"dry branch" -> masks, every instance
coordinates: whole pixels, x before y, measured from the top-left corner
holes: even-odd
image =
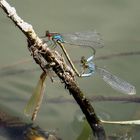
[[[25,35],[27,37],[28,43],[28,48],[37,64],[39,64],[43,71],[47,71],[48,67],[47,69],[46,66],[50,66],[54,72],[55,72],[65,85],[65,86],[69,91],[71,95],[73,95],[74,98],[79,105],[81,109],[85,115],[87,119],[87,120],[90,125],[92,129],[94,134],[97,136],[98,140],[102,140],[106,139],[105,133],[101,123],[100,122],[100,121],[96,115],[94,110],[90,103],[86,98],[78,86],[75,79],[73,70],[66,64],[64,60],[58,53],[58,52],[50,50],[47,46],[47,44],[42,41],[37,35],[33,29],[33,27],[29,24],[23,21],[17,14],[15,8],[10,6],[5,0],[0,0],[0,5],[1,7],[5,12],[8,16],[15,24]]]

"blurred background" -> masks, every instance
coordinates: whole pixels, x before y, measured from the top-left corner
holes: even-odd
[[[62,32],[69,33],[67,32],[86,31],[95,30],[101,34],[104,41],[104,48],[97,49],[96,57],[106,56],[107,55],[126,52],[135,52],[140,51],[139,44],[140,46],[140,27],[139,29],[140,21],[139,15],[140,11],[139,5],[140,3],[138,0],[103,0],[105,1],[97,0],[44,0],[35,1],[33,0],[28,0],[20,1],[15,0],[11,1],[8,1],[11,5],[15,7],[19,16],[25,21],[31,24],[38,35],[40,36],[44,35],[46,30],[49,30],[53,32]],[[4,105],[15,112],[19,112],[23,117],[24,115],[23,110],[35,87],[41,73],[41,71],[32,59],[28,50],[25,36],[22,33],[7,17],[5,13],[0,8],[0,89],[0,104]],[[73,98],[56,77],[54,82],[52,83],[48,77],[46,84],[45,96],[41,108],[37,117],[36,123],[45,129],[55,129],[62,138],[67,140],[76,139],[82,129],[78,118],[82,115],[79,106],[75,103],[73,103]],[[139,61],[140,57],[139,55],[131,55],[125,56],[113,57],[109,59],[105,59],[95,61],[96,65],[103,67],[110,71],[114,74],[129,82],[136,87],[137,95],[139,95],[140,88],[139,85],[140,78],[139,73],[140,65]],[[100,117],[105,120],[125,120],[140,119],[139,103],[123,102],[92,102],[93,106]],[[128,96],[115,91],[102,80],[97,74],[88,78],[77,78],[79,85],[86,95],[89,98],[96,95],[113,96]],[[106,125],[105,126],[106,133],[110,135],[125,135],[129,134],[134,140],[139,140],[140,135],[139,133],[140,127]],[[91,54],[91,50],[78,47],[72,47],[67,45],[66,48],[72,60],[79,60],[84,54],[87,58]],[[63,98],[63,102],[58,101]],[[80,64],[76,64],[77,68]]]

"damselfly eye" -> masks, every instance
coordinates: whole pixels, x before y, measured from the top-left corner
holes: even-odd
[[[86,62],[86,60],[84,56],[81,57],[81,62],[82,64]]]
[[[48,29],[45,34],[46,37],[49,37],[50,35],[50,33]]]

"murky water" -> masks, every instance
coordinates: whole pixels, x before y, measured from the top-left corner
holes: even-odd
[[[105,43],[105,47],[97,50],[96,56],[108,55],[108,54],[124,52],[139,51],[140,39],[139,41],[140,31],[139,25],[140,21],[139,15],[140,11],[139,4],[140,2],[136,0],[120,0],[114,1],[108,0],[104,1],[92,0],[69,0],[71,1],[61,0],[58,1],[46,0],[35,1],[31,0],[17,1],[9,1],[17,10],[18,14],[26,21],[32,24],[38,35],[44,35],[45,30],[48,29],[51,31],[62,32],[68,32],[94,30],[94,29],[102,34]],[[13,111],[19,112],[23,115],[23,109],[33,90],[41,73],[38,67],[32,60],[27,48],[26,39],[24,36],[6,16],[4,12],[0,10],[0,53],[0,103],[6,106]],[[63,139],[71,140],[76,138],[82,130],[78,124],[76,128],[74,122],[75,118],[80,112],[78,105],[70,102],[50,102],[49,99],[60,98],[72,99],[72,96],[64,89],[64,85],[60,83],[56,77],[56,82],[53,83],[48,79],[46,83],[46,93],[44,101],[36,121],[40,126],[46,129],[57,129],[58,132]],[[132,55],[134,56],[116,57],[106,60],[96,61],[96,64],[105,68],[111,71],[118,76],[132,83],[136,88],[138,96],[140,91],[139,82],[139,71],[140,65],[139,63],[140,55]],[[138,119],[140,118],[139,107],[139,103],[105,102],[92,102],[93,106],[100,117],[107,120],[125,120]],[[81,88],[85,93],[88,98],[93,95],[116,96],[122,96],[122,94],[115,91],[103,82],[98,75],[85,79],[77,79]],[[105,125],[105,129],[108,134],[117,134],[123,135],[127,133],[131,135],[133,140],[139,140],[139,131],[140,127],[124,127],[109,125]],[[82,48],[71,48],[67,45],[67,49],[70,55],[74,60],[79,59],[85,53],[87,57],[90,53],[90,50],[86,50]],[[77,57],[77,50],[79,55]]]

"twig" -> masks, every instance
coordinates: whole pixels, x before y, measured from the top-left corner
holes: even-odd
[[[124,121],[109,121],[101,120],[102,123],[107,124],[112,124],[125,125],[140,125],[140,120],[136,120]]]
[[[94,110],[90,103],[86,98],[80,89],[77,85],[77,84],[74,77],[73,70],[68,66],[66,64],[63,60],[64,60],[58,53],[58,52],[50,50],[51,49],[47,48],[47,44],[42,41],[36,34],[31,25],[23,21],[17,14],[15,8],[10,6],[5,0],[0,0],[0,5],[1,7],[5,12],[8,16],[23,33],[24,33],[28,40],[28,46],[30,51],[33,56],[33,57],[37,64],[39,64],[43,71],[47,71],[46,65],[50,64],[52,68],[61,80],[65,83],[65,87],[69,90],[70,94],[72,94],[75,100],[76,100],[86,117],[88,122],[90,125],[92,129],[94,134],[97,136],[98,140],[102,140],[106,139],[105,132],[100,121],[96,115]]]

